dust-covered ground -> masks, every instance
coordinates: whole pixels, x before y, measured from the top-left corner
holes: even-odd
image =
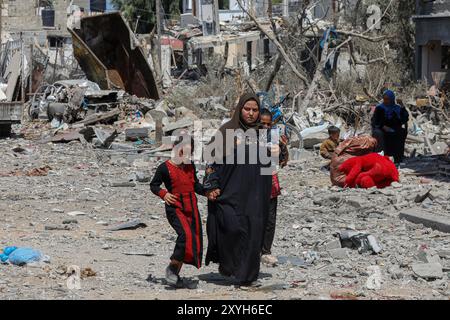
[[[175,233],[166,221],[163,202],[150,192],[148,182],[136,182],[136,186],[110,187],[113,182],[127,182],[140,172],[149,177],[161,159],[138,154],[88,148],[77,142],[66,144],[41,144],[21,139],[0,140],[0,246],[32,247],[51,257],[50,263],[21,267],[1,263],[0,296],[4,299],[449,299],[450,253],[450,235],[399,219],[399,212],[409,208],[450,216],[450,182],[436,176],[427,179],[413,174],[419,170],[434,169],[437,160],[423,159],[408,163],[401,171],[401,184],[381,190],[353,190],[331,187],[328,173],[321,171],[322,160],[311,152],[303,152],[299,160],[292,162],[279,173],[283,192],[279,199],[277,226],[273,252],[280,260],[276,267],[262,266],[260,277],[263,286],[250,290],[238,289],[217,273],[217,265],[204,266],[198,270],[190,266],[183,268],[182,275],[191,279],[191,284],[199,280],[195,289],[172,289],[163,284],[164,271],[174,245]],[[384,249],[380,254],[360,253],[355,249],[338,249],[335,234],[348,228],[373,234]],[[82,276],[79,290],[67,284],[77,276],[67,277],[67,268],[72,265],[93,270],[96,275]],[[113,226],[139,218],[147,227],[133,230],[109,231]],[[443,270],[431,270],[432,278],[424,279],[413,272],[413,265],[420,264],[424,268],[441,265]],[[51,168],[45,176],[20,175],[28,170],[47,166]],[[205,229],[206,215],[206,199],[201,197],[199,201]],[[430,189],[432,196],[416,203],[415,198]],[[85,215],[68,215],[78,210]],[[204,231],[204,252],[208,240]]]

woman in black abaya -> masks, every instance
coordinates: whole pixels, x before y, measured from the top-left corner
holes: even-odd
[[[216,162],[208,167],[204,183],[208,198],[208,218],[207,223],[208,245],[205,264],[212,262],[219,264],[219,271],[222,275],[234,277],[240,286],[247,286],[255,283],[259,274],[261,252],[266,221],[269,209],[271,189],[271,174],[263,174],[262,169],[271,165],[262,163],[260,156],[262,152],[267,152],[267,146],[261,145],[260,139],[238,138],[230,143],[223,143],[224,164],[220,164]],[[217,134],[222,134],[224,141],[227,129],[235,132],[239,129],[245,131],[253,129],[257,132],[259,128],[260,106],[258,97],[252,94],[245,94],[241,98],[237,106],[232,119],[221,127]],[[244,144],[246,157],[244,163],[236,163],[237,157],[238,144]],[[257,163],[251,163],[249,153],[252,148],[252,144],[258,145],[252,150],[258,150]],[[230,163],[230,159],[234,159],[234,163]]]

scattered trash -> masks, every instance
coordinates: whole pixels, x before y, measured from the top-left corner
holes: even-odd
[[[430,198],[430,200],[434,200],[434,198],[431,194],[431,190],[433,189],[429,189],[423,194],[422,195],[420,194],[417,195],[414,200],[415,203],[422,203],[425,199]]]
[[[78,221],[75,219],[65,219],[67,220],[63,220],[62,224],[78,224]]]
[[[285,264],[289,263],[295,266],[301,267],[306,266],[306,263],[304,259],[294,256],[279,256],[277,257],[278,261],[278,264]]]
[[[93,277],[97,275],[97,273],[93,270],[90,268],[88,267],[81,270],[81,277],[82,279],[90,277]]]
[[[44,166],[42,167],[36,168],[29,170],[18,170],[12,171],[5,173],[1,173],[0,171],[0,177],[24,176],[36,177],[39,176],[47,176],[52,167],[48,166]]]
[[[124,255],[139,256],[145,256],[150,257],[155,255],[153,253],[139,252],[123,252]]]
[[[358,253],[363,253],[368,251],[372,251],[373,253],[377,254],[381,252],[382,248],[378,243],[375,237],[371,235],[355,231],[349,230],[338,232],[342,247],[345,248],[358,249]]]
[[[370,266],[367,268],[369,275],[369,277],[366,282],[366,287],[370,290],[377,290],[381,289],[382,280],[382,276],[380,267],[378,266]]]
[[[46,225],[44,228],[44,230],[50,231],[54,231],[58,230],[63,231],[68,231],[72,230],[72,226],[71,226],[67,224],[63,226],[50,225]]]
[[[87,213],[79,211],[70,211],[72,212],[68,212],[67,215],[72,216],[78,216],[87,215]]]
[[[346,292],[332,292],[330,293],[330,297],[335,300],[358,300],[358,296],[357,294],[353,292],[349,292],[345,291]]]
[[[310,251],[303,252],[303,256],[305,260],[306,264],[312,264],[319,260],[320,257],[318,253],[315,251],[310,250]]]
[[[7,247],[3,249],[3,253],[0,254],[0,258],[3,263],[9,262],[11,264],[21,266],[28,264],[44,262],[50,262],[50,258],[48,256],[44,255],[39,251],[31,248],[25,247],[20,248],[16,247]]]

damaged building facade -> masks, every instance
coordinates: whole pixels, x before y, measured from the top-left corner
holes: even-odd
[[[416,0],[416,14],[413,18],[416,28],[416,42],[415,46],[416,56],[416,63],[415,67],[417,80],[426,80],[429,85],[434,84],[435,80],[433,78],[448,82],[450,81],[450,0],[430,1]]]

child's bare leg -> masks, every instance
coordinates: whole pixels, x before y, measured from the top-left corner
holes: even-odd
[[[174,269],[177,270],[177,274],[179,273],[183,264],[183,262],[173,259],[172,259],[170,263],[171,267],[172,265]]]

